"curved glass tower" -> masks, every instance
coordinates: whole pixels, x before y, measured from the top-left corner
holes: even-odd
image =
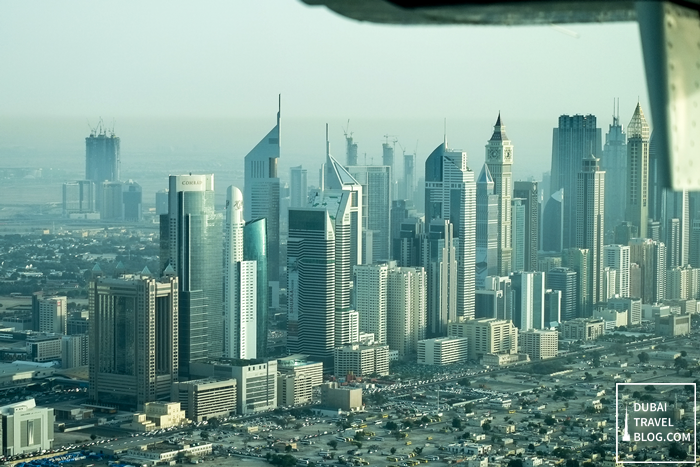
[[[256,331],[256,358],[265,358],[267,351],[268,319],[268,248],[266,236],[266,230],[267,222],[265,218],[262,218],[246,223],[243,234],[243,260],[247,262],[255,262],[256,266],[256,320],[257,324]]]

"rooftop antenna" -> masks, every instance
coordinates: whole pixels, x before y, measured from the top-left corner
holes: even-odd
[[[330,155],[330,151],[329,132],[329,126],[327,122],[326,124],[326,156],[329,157]]]
[[[443,143],[446,147],[446,116],[444,119],[444,128],[443,139]]]

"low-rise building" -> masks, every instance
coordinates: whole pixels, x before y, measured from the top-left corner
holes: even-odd
[[[189,422],[186,417],[185,411],[181,409],[179,402],[148,402],[144,404],[144,411],[135,413],[132,418],[132,423],[121,426],[124,428],[139,431],[150,431],[162,428],[176,427]]]
[[[36,407],[35,399],[31,399],[0,407],[0,416],[2,428],[2,456],[12,456],[32,452],[51,449],[54,438],[54,410],[50,408],[44,408]]]
[[[299,374],[290,374],[280,373],[277,378],[277,382],[278,406],[295,406],[311,402],[313,393],[312,378],[303,373]]]
[[[294,354],[277,360],[277,368],[279,373],[287,375],[290,374],[296,377],[303,375],[310,380],[311,387],[319,387],[323,382],[323,363],[309,360],[307,355]]]
[[[187,443],[174,445],[166,443],[155,443],[143,446],[139,446],[128,450],[120,457],[123,461],[135,463],[152,465],[173,463],[178,459],[194,459],[203,457],[212,453],[212,443]]]
[[[323,406],[333,409],[340,409],[344,411],[356,411],[363,408],[362,395],[362,389],[342,387],[337,384],[339,383],[327,383],[321,386],[322,392],[322,402]]]
[[[236,411],[240,414],[248,414],[272,410],[277,407],[277,360],[266,361],[259,359],[246,360],[228,359],[222,359],[205,362],[194,362],[190,364],[190,374],[200,378],[211,377],[219,379],[237,379],[237,398]]]
[[[533,329],[519,332],[518,340],[520,345],[520,352],[529,355],[531,360],[541,360],[556,357],[558,353],[558,332],[548,330]]]
[[[569,340],[594,340],[603,335],[605,328],[605,323],[603,319],[597,318],[575,318],[575,319],[563,322],[561,326],[562,330],[563,338]]]
[[[672,314],[662,317],[656,317],[655,323],[656,325],[656,334],[662,336],[672,336],[687,335],[690,333],[691,325],[691,318],[689,314]]]
[[[468,360],[468,337],[443,337],[439,338],[427,339],[418,341],[418,364],[435,365],[446,365],[465,362]]]
[[[179,402],[188,419],[194,421],[206,420],[212,417],[226,416],[236,411],[237,391],[237,381],[233,379],[218,381],[212,378],[173,383],[171,394],[171,401]]]
[[[375,374],[379,376],[384,376],[389,374],[389,345],[366,345],[352,344],[336,348],[334,352],[334,371],[336,375],[343,376],[350,374],[357,376],[365,376]]]

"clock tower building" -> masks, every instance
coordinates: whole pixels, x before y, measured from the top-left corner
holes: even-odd
[[[512,270],[511,207],[513,184],[512,177],[513,147],[505,132],[505,127],[502,123],[500,112],[494,128],[493,134],[486,146],[486,163],[493,179],[494,185],[494,193],[499,196],[498,207],[498,275],[503,276],[508,276]]]

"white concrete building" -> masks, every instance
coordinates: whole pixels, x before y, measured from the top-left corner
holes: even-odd
[[[31,399],[0,407],[0,418],[2,422],[2,455],[11,456],[38,451],[51,449],[54,438],[54,409],[36,407],[35,399]]]
[[[442,338],[425,339],[418,342],[418,364],[435,365],[444,365],[467,362],[468,356],[468,339],[465,337],[446,337]]]
[[[533,329],[519,332],[518,340],[520,347],[520,352],[528,354],[531,360],[539,360],[556,357],[558,350],[558,331],[540,330]]]

